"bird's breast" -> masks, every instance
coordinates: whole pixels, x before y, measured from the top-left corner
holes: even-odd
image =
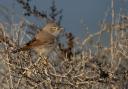
[[[50,52],[53,51],[56,46],[55,44],[50,44],[48,45],[43,45],[36,47],[34,47],[34,50],[40,55],[45,55],[45,56],[49,55]]]

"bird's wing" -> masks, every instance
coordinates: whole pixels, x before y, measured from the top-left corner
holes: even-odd
[[[53,44],[55,40],[55,37],[52,35],[46,32],[47,33],[44,32],[42,33],[38,33],[35,38],[34,38],[23,47],[24,48],[31,48],[36,47],[42,45],[44,45]]]

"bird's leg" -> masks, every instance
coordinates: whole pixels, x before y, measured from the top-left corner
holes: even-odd
[[[37,65],[40,61],[42,58],[40,55],[37,60],[34,64],[35,65]]]

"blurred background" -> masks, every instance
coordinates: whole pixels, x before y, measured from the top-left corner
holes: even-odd
[[[56,0],[56,5],[57,5],[59,9],[63,9],[63,15],[62,24],[68,32],[73,32],[74,35],[81,37],[85,35],[84,33],[88,28],[89,32],[96,32],[99,28],[98,24],[99,24],[102,19],[104,18],[105,14],[105,12],[109,9],[110,11],[111,0]],[[12,14],[17,14],[17,19],[13,17],[15,21],[20,18],[23,14],[23,10],[21,6],[15,1],[17,0],[0,0],[0,6],[4,6],[4,7],[8,8],[10,13],[13,12],[15,12]],[[34,6],[35,4],[39,10],[44,10],[44,11],[48,10],[51,5],[52,1],[53,0],[31,0],[31,2]],[[39,19],[31,17],[26,17],[26,18],[35,23],[38,23],[38,25],[42,25],[42,21]],[[2,15],[0,11],[0,20],[7,20]],[[3,19],[1,18],[2,16],[3,18]]]

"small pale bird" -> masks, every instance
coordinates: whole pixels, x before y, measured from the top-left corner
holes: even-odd
[[[22,51],[29,50],[27,49],[32,49],[36,51],[38,53],[36,54],[43,55],[47,56],[50,52],[54,50],[55,47],[56,49],[57,44],[57,40],[56,40],[59,35],[63,30],[64,29],[57,24],[58,23],[52,22],[48,22],[35,36],[33,39],[21,48],[18,49],[17,52]]]

